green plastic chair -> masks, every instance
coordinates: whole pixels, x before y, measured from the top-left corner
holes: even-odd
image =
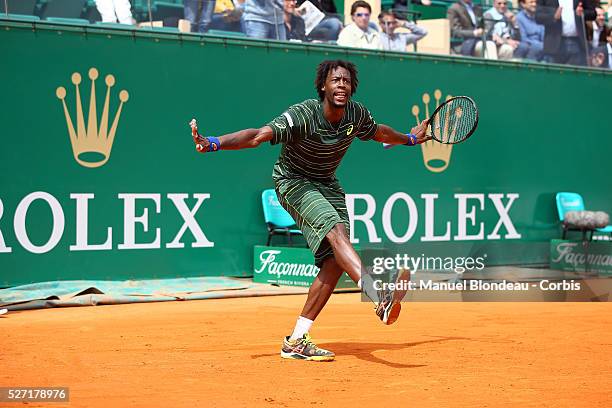
[[[7,3],[8,7],[8,11],[9,15],[15,14],[16,15],[34,15],[36,6],[37,0],[9,0]],[[5,0],[0,0],[0,12],[6,15],[5,4]]]
[[[127,30],[131,30],[136,29],[136,27],[132,25],[109,22],[96,21],[95,25],[101,28],[107,27]]]
[[[177,34],[181,34],[181,33],[177,27],[163,27],[165,26],[158,27],[152,26],[154,27],[146,26],[142,26],[144,27],[140,27],[140,30],[152,32],[168,33]]]
[[[28,22],[37,22],[41,20],[38,16],[30,15],[12,14],[8,14],[8,16],[5,14],[0,14],[0,20],[8,21],[9,20]]]
[[[77,18],[73,18],[53,17],[50,17],[46,18],[46,22],[54,23],[67,24],[83,26],[84,25],[89,25],[89,21],[85,19]]]
[[[269,246],[273,235],[282,235],[287,237],[289,246],[292,246],[292,242],[291,237],[294,235],[302,235],[302,233],[299,229],[291,228],[296,226],[296,222],[292,217],[280,204],[276,193],[274,189],[267,189],[262,192],[262,204],[265,222],[268,228],[268,238],[266,246]]]
[[[48,0],[42,10],[42,14],[40,15],[43,20],[47,20],[52,17],[55,18],[64,18],[79,19],[85,6],[86,0]]]

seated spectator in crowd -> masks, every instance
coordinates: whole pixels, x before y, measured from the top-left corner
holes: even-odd
[[[528,49],[520,40],[520,33],[514,14],[508,10],[507,5],[508,0],[494,0],[494,6],[484,13],[485,29],[488,39],[492,39],[495,43],[497,47],[498,59],[505,60],[510,60],[514,58],[524,58]]]
[[[561,64],[586,65],[586,54],[584,36],[584,26],[581,21],[591,21],[595,19],[595,11],[591,0],[571,1],[573,0],[537,0],[536,17],[536,22],[545,26],[544,47],[545,60]]]
[[[103,22],[118,23],[123,24],[134,25],[135,23],[131,11],[131,5],[129,0],[95,0],[96,7],[101,17]]]
[[[528,50],[525,58],[537,61],[541,61],[543,57],[544,26],[535,22],[535,13],[537,5],[537,0],[519,0],[522,10],[517,14],[516,19],[519,26],[521,38],[521,42],[528,46]]]
[[[215,6],[215,0],[184,0],[184,13],[185,19],[191,23],[191,32],[205,33],[210,27]]]
[[[212,21],[209,28],[214,29],[228,31],[234,31],[238,32],[242,31],[241,22],[240,24],[243,8],[244,0],[241,1],[237,0],[216,0]]]
[[[284,22],[284,4],[283,0],[246,0],[243,15],[243,25],[245,34],[249,37],[261,39],[275,39],[283,41],[286,40],[286,34]]]
[[[379,16],[379,23],[383,31],[380,35],[381,45],[383,50],[392,51],[407,52],[407,44],[414,44],[427,34],[427,30],[421,27],[418,27],[414,22],[402,21],[398,21],[394,12],[388,10],[386,11],[382,11]],[[395,30],[400,27],[406,28],[411,31],[409,32],[396,33]]]
[[[325,16],[313,30],[309,33],[308,37],[314,40],[327,41],[336,41],[343,26],[342,22],[339,17],[336,7],[333,0],[308,0],[309,1],[325,14]],[[300,7],[306,0],[298,0],[297,3]]]
[[[586,22],[586,32],[587,44],[593,49],[605,45],[606,41],[606,35],[605,14],[604,10],[600,7],[595,8],[596,14],[595,20],[591,22]]]
[[[305,29],[305,25],[303,20],[300,16],[296,15],[296,0],[284,0],[284,22],[286,33],[287,39],[290,40],[306,41]]]
[[[482,26],[482,11],[480,6],[472,6],[472,0],[460,0],[448,7],[447,16],[451,26],[451,37],[461,39],[462,42],[453,46],[453,51],[458,54],[470,56],[483,56],[483,42],[482,38],[484,33]],[[491,41],[486,41],[486,54],[487,58],[496,59],[497,57],[496,45]]]
[[[370,26],[371,6],[366,2],[362,0],[358,0],[351,6],[351,15],[353,22],[344,28],[340,33],[338,39],[338,45],[351,47],[371,49],[380,49],[381,47],[379,32]]]
[[[612,69],[612,29],[606,26],[606,34],[607,44],[599,47],[593,50],[591,54],[591,66],[599,68],[603,68]]]

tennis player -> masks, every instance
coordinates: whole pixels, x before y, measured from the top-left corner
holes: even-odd
[[[284,144],[273,170],[275,189],[281,204],[295,220],[315,257],[315,264],[321,269],[310,288],[306,302],[291,335],[284,338],[281,353],[283,358],[323,361],[333,360],[335,356],[333,352],[317,347],[308,334],[314,321],[329,299],[343,271],[361,288],[362,263],[349,240],[349,219],[345,201],[345,193],[335,175],[342,158],[355,138],[365,141],[371,140],[396,145],[416,145],[431,139],[425,135],[428,122],[423,121],[406,134],[397,131],[388,126],[376,123],[369,112],[362,104],[351,99],[358,86],[356,66],[347,60],[324,61],[318,66],[315,83],[319,99],[309,99],[290,107],[286,112],[259,129],[246,129],[219,137],[203,137],[198,133],[195,119],[191,122],[193,138],[198,152],[204,153],[258,147],[261,143]],[[392,324],[398,318],[401,308],[401,296],[389,291],[381,296],[375,312],[384,324]],[[406,281],[410,275],[406,273],[398,279]]]

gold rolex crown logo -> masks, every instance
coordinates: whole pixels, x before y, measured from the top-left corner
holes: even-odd
[[[115,84],[115,77],[109,74],[105,77],[106,93],[102,115],[99,124],[97,116],[95,82],[98,77],[98,72],[97,68],[91,68],[88,73],[91,83],[89,111],[86,129],[80,92],[81,76],[78,72],[72,74],[71,79],[76,91],[76,131],[65,101],[66,95],[66,89],[61,86],[57,88],[56,95],[62,102],[74,157],[79,164],[85,167],[93,168],[102,166],[109,160],[123,105],[129,97],[127,90],[122,90],[119,94],[120,103],[114,118],[110,131],[108,131],[110,97],[111,89]]]
[[[449,144],[443,144],[431,140],[421,144],[423,159],[426,168],[432,172],[441,173],[448,167],[453,146]],[[424,108],[424,115],[423,119],[429,118],[431,113],[440,105],[442,96],[441,90],[437,89],[434,91],[435,105],[431,111],[429,105],[431,101],[430,95],[427,93],[423,93],[422,100]],[[420,121],[420,110],[418,105],[412,105],[412,113],[418,124]],[[451,99],[452,95],[447,95],[445,100]]]

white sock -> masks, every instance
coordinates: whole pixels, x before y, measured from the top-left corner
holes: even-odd
[[[362,282],[361,278],[360,278],[357,283],[357,284],[360,290],[362,287]]]
[[[308,333],[313,323],[313,321],[304,317],[300,316],[297,320],[293,333],[290,338],[290,340],[294,340],[302,338],[305,333]]]

